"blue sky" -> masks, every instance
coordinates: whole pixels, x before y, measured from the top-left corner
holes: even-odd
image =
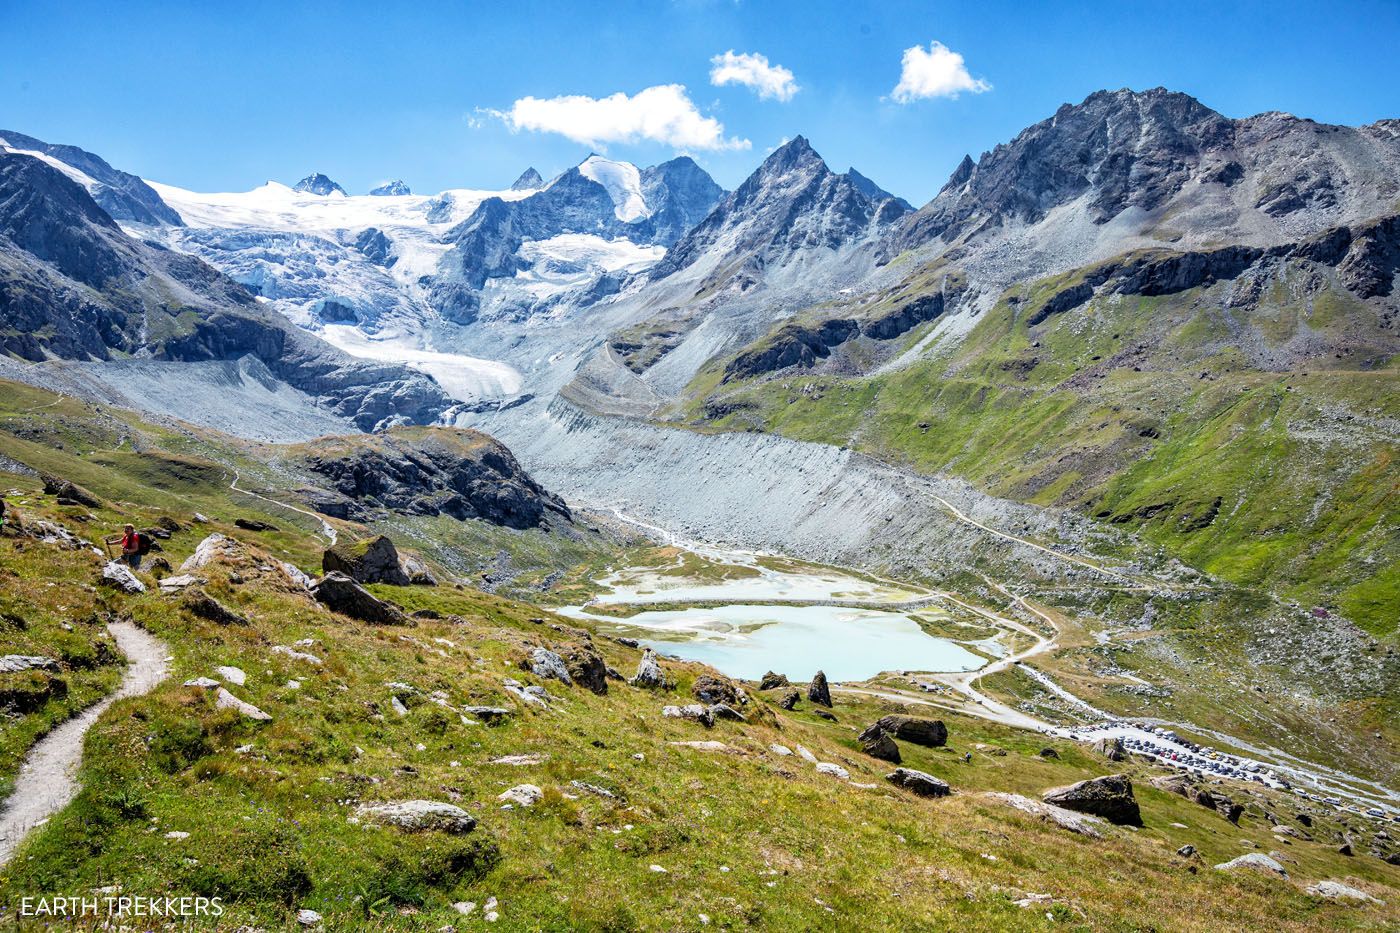
[[[1400,2],[1266,3],[996,3],[679,0],[675,2],[353,3],[40,3],[0,0],[0,126],[87,148],[144,177],[201,190],[244,190],[271,178],[290,183],[316,169],[357,193],[386,178],[402,177],[417,191],[506,185],[529,164],[549,176],[595,150],[647,165],[687,150],[726,187],[734,187],[782,140],[801,132],[837,171],[853,166],[917,205],[934,195],[965,152],[976,155],[1099,88],[1164,86],[1188,92],[1230,117],[1280,109],[1326,122],[1357,124],[1400,114]],[[751,81],[713,84],[714,59],[733,50],[726,73]]]

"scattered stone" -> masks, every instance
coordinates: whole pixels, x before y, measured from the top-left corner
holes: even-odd
[[[465,706],[460,709],[468,715],[475,717],[489,724],[494,724],[513,714],[513,710],[499,707],[487,706]]]
[[[672,746],[692,748],[697,750],[721,752],[738,755],[743,754],[741,750],[718,741],[706,740],[704,741],[674,741],[667,744]]]
[[[798,690],[794,689],[788,689],[778,701],[779,708],[790,711],[795,709],[800,700],[801,696]]]
[[[390,702],[391,708],[394,713],[401,718],[408,716],[409,711],[402,701],[397,695],[392,695]]]
[[[277,560],[277,563],[281,570],[294,585],[301,589],[308,591],[312,590],[316,583],[314,579],[289,562]]]
[[[662,711],[663,716],[669,718],[678,718],[697,722],[707,727],[712,727],[714,723],[714,715],[709,708],[699,704],[690,704],[683,706],[669,705],[664,707]]]
[[[1354,851],[1350,841],[1345,841],[1337,847],[1337,852],[1344,856],[1354,856]]]
[[[146,592],[146,585],[136,578],[129,566],[110,560],[103,568],[101,576],[101,583],[129,594],[137,594]]]
[[[631,686],[648,689],[668,689],[670,685],[659,662],[657,655],[653,650],[648,648],[639,662],[636,674],[628,682]]]
[[[1323,880],[1307,888],[1308,893],[1329,899],[1336,900],[1344,899],[1383,904],[1384,902],[1363,891],[1337,881]]]
[[[708,707],[709,711],[714,719],[726,719],[739,722],[746,722],[747,718],[742,713],[725,703],[715,703]]]
[[[950,792],[950,787],[946,782],[925,772],[900,766],[886,776],[886,780],[895,785],[909,790],[920,796],[929,797],[940,797],[947,796]]]
[[[234,525],[241,529],[255,532],[276,531],[280,530],[277,526],[264,521],[239,517],[234,520]]]
[[[1116,736],[1100,738],[1093,746],[1094,751],[1109,761],[1120,762],[1127,759],[1127,753],[1121,738]]]
[[[1038,757],[1049,760],[1058,760],[1060,757],[1057,751],[1053,748],[1045,747],[1038,752]]]
[[[1126,775],[1109,775],[1083,781],[1064,787],[1053,789],[1044,793],[1041,798],[1047,803],[1074,811],[1088,813],[1102,817],[1115,824],[1142,826],[1138,803],[1135,799],[1131,782]]]
[[[468,916],[475,910],[477,906],[475,902],[470,902],[462,901],[453,903],[453,909],[463,916]]]
[[[607,789],[600,786],[579,780],[571,780],[570,785],[575,788],[598,797],[611,800],[616,800],[620,799],[618,795]]]
[[[215,701],[216,708],[225,709],[233,709],[245,717],[258,721],[270,721],[272,717],[255,706],[237,698],[220,685],[216,688]]]
[[[199,512],[195,512],[193,515],[193,521],[197,523],[204,524],[210,523],[210,519],[206,516]]]
[[[1193,781],[1185,774],[1181,773],[1175,773],[1150,779],[1150,784],[1156,788],[1171,793],[1190,798],[1192,794]]]
[[[207,584],[207,579],[190,574],[179,574],[161,579],[158,584],[162,593],[167,595],[179,592],[189,587]]]
[[[839,721],[835,715],[829,711],[818,707],[813,707],[810,712],[817,717],[830,722],[837,722]]]
[[[792,756],[793,752],[785,746],[775,743],[769,745],[769,751],[782,757]]]
[[[1000,757],[1005,757],[1007,753],[1005,749],[1000,747],[988,745],[981,743],[975,743],[974,748],[986,755]]]
[[[477,820],[460,807],[449,803],[424,800],[408,800],[361,805],[355,810],[356,818],[377,824],[394,827],[405,832],[439,831],[450,834],[463,834],[471,831],[476,825]]]
[[[246,625],[250,624],[246,618],[209,596],[201,590],[194,589],[186,592],[182,600],[183,607],[192,614],[200,618],[218,625]]]
[[[171,831],[164,834],[164,838],[172,840],[182,840],[190,837],[190,833],[182,831]]]
[[[1077,834],[1092,838],[1102,838],[1102,833],[1097,827],[1103,823],[1100,818],[1092,815],[1074,812],[1061,807],[1028,798],[1021,795],[999,792],[988,792],[981,795],[985,798],[1018,810]]]
[[[849,780],[850,775],[847,769],[833,763],[823,762],[818,762],[815,767],[817,772],[843,780]]]
[[[300,651],[292,647],[281,645],[277,645],[270,648],[270,653],[285,656],[293,660],[301,661],[316,666],[321,666],[323,663],[322,659],[309,653]]]
[[[536,705],[541,707],[548,708],[548,704],[541,689],[540,694],[525,691],[519,682],[512,679],[508,679],[502,682],[502,687],[513,696],[528,704]]]
[[[1177,850],[1176,854],[1184,858],[1189,858],[1195,855],[1197,851],[1193,845],[1189,844],[1185,844]]]
[[[812,703],[831,708],[832,704],[828,682],[824,672],[819,670],[814,676],[808,687],[807,697]]]
[[[232,666],[221,666],[214,669],[215,673],[219,675],[222,679],[229,683],[240,686],[244,685],[246,681],[246,673],[239,668]]]
[[[1224,794],[1200,788],[1195,795],[1195,801],[1201,805],[1215,810],[1232,823],[1237,824],[1244,811],[1244,807],[1236,803],[1229,797]]]
[[[536,676],[548,679],[555,679],[571,686],[573,682],[562,658],[554,652],[542,647],[537,647],[532,650],[530,657],[530,670]]]
[[[334,611],[350,617],[374,624],[394,625],[405,624],[408,620],[398,609],[374,596],[349,577],[340,573],[328,573],[310,591],[318,601]]]
[[[232,562],[237,560],[243,555],[243,547],[239,542],[222,534],[214,533],[202,540],[194,552],[182,564],[180,569],[182,573],[188,573],[205,568],[211,564],[222,562]]]
[[[898,746],[889,733],[882,731],[876,731],[872,735],[869,730],[860,737],[861,748],[867,754],[873,757],[899,765],[902,760]]]
[[[543,792],[540,787],[530,784],[521,784],[510,788],[498,795],[498,800],[509,802],[525,807],[532,806],[543,798]]]
[[[296,917],[298,924],[308,927],[316,926],[322,924],[322,915],[315,910],[307,909],[299,909]]]
[[[204,689],[211,689],[221,687],[220,681],[205,677],[199,677],[184,682],[182,686]]]
[[[489,763],[498,765],[517,766],[531,766],[541,764],[544,760],[544,756],[537,754],[513,754],[499,757],[495,759],[491,759]]]
[[[764,674],[759,683],[759,690],[763,691],[780,687],[784,687],[789,685],[788,678],[784,675],[776,673],[770,670]]]
[[[1237,857],[1227,862],[1215,865],[1216,870],[1235,870],[1244,868],[1262,872],[1271,873],[1286,880],[1289,876],[1287,872],[1279,862],[1267,855],[1260,853],[1251,853]]]
[[[814,754],[803,746],[799,744],[796,746],[796,750],[799,756],[809,763],[816,764],[818,761]]]
[[[58,662],[54,659],[41,656],[7,655],[0,658],[0,673],[17,673],[32,669],[58,670]]]

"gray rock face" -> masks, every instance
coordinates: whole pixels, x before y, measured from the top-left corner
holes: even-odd
[[[594,693],[600,695],[606,695],[608,691],[609,670],[602,656],[592,649],[581,646],[571,646],[563,651],[562,656],[569,674],[575,682]]]
[[[563,660],[558,654],[545,648],[537,647],[532,650],[530,657],[530,670],[536,676],[551,679],[555,679],[571,686],[573,681]]]
[[[646,649],[635,674],[628,682],[632,686],[649,689],[665,689],[670,686],[654,650]]]
[[[356,811],[356,816],[363,821],[396,828],[408,833],[429,832],[441,832],[449,834],[464,834],[474,830],[477,820],[460,807],[449,803],[424,800],[407,800],[402,801],[360,805]]]
[[[1139,807],[1135,799],[1131,782],[1126,775],[1110,775],[1078,782],[1068,786],[1047,791],[1042,797],[1046,803],[1075,811],[1099,816],[1113,823],[1123,825],[1142,825]]]
[[[336,495],[317,499],[317,508],[336,517],[359,519],[371,517],[377,509],[417,515],[447,515],[460,520],[477,519],[517,529],[538,527],[549,522],[568,522],[572,515],[563,500],[544,489],[529,476],[506,447],[482,433],[466,429],[435,428],[429,429],[397,428],[378,435],[335,440],[322,449],[313,441],[304,462],[311,471],[329,479]]]
[[[702,724],[708,728],[714,725],[714,713],[706,706],[699,704],[688,704],[683,706],[669,705],[664,707],[662,712],[664,717],[684,719]]]
[[[161,225],[184,226],[179,214],[167,205],[153,189],[137,176],[115,169],[98,156],[74,146],[50,144],[30,136],[8,130],[0,130],[0,148],[6,147],[34,152],[41,152],[81,171],[96,182],[96,188],[88,192],[114,220],[147,225]]]
[[[861,739],[884,733],[901,740],[926,747],[938,747],[946,744],[948,732],[942,721],[902,715],[889,715],[878,720],[861,733]]]
[[[381,534],[368,542],[350,542],[340,543],[323,552],[322,566],[324,573],[339,572],[360,583],[385,583],[401,586],[409,585],[411,581],[401,564],[399,555],[391,539]]]
[[[829,687],[824,672],[818,671],[814,676],[808,687],[807,697],[810,702],[830,708],[832,704]]]
[[[1101,739],[1093,745],[1095,752],[1110,761],[1117,762],[1126,760],[1127,754],[1121,738],[1115,737]]]
[[[245,617],[212,598],[202,591],[197,589],[187,591],[181,601],[184,608],[194,615],[207,621],[220,625],[249,625],[248,621]]]
[[[860,741],[862,750],[873,757],[893,763],[899,764],[902,759],[898,746],[889,733],[877,731],[872,734],[862,734]]]
[[[1351,900],[1374,903],[1384,903],[1371,895],[1354,887],[1336,881],[1324,880],[1318,882],[1307,889],[1310,894],[1333,900]]]
[[[391,625],[405,624],[408,620],[398,609],[378,599],[345,574],[332,572],[325,575],[312,590],[312,595],[320,602],[336,612],[368,623]]]
[[[950,794],[951,788],[947,783],[940,779],[924,772],[913,769],[901,767],[886,775],[886,780],[895,785],[909,790],[920,796],[929,797],[942,797]]]
[[[763,676],[759,684],[759,690],[767,690],[790,685],[787,677],[769,670]]]
[[[17,673],[32,669],[56,671],[58,667],[58,662],[51,658],[40,656],[6,655],[0,658],[0,673]]]
[[[1216,864],[1215,869],[1229,871],[1245,869],[1271,874],[1285,879],[1289,877],[1288,873],[1279,862],[1267,855],[1260,853],[1248,853],[1224,863]]]
[[[129,594],[138,594],[146,591],[146,586],[132,572],[128,566],[111,560],[103,568],[101,576],[101,583]]]
[[[316,172],[303,178],[293,187],[294,191],[322,196],[329,196],[337,193],[342,196],[347,196],[345,189],[323,174]]]
[[[692,687],[692,693],[700,701],[707,704],[723,703],[732,706],[737,706],[742,704],[739,693],[734,684],[724,679],[709,674],[698,676]]]

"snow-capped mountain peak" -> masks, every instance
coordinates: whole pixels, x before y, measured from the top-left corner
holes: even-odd
[[[294,191],[326,196],[338,195],[342,197],[348,196],[344,188],[322,173],[317,172],[305,177],[294,187]]]
[[[578,167],[580,174],[602,185],[607,191],[613,202],[616,217],[627,224],[650,217],[651,211],[642,192],[641,171],[631,163],[608,160],[594,154],[585,159]]]
[[[544,187],[544,179],[534,167],[529,167],[511,184],[511,191],[532,191]]]
[[[373,196],[406,196],[412,193],[410,188],[404,181],[396,179],[396,180],[389,181],[370,190],[369,194]]]

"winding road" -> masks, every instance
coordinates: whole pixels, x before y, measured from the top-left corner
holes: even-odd
[[[148,693],[168,675],[166,644],[132,623],[118,621],[109,623],[108,628],[129,665],[117,690],[55,728],[30,749],[18,774],[13,791],[0,810],[0,868],[9,862],[28,831],[42,824],[71,801],[79,789],[76,778],[86,732],[116,700]]]
[[[337,541],[337,533],[334,527],[319,514],[285,503],[239,487],[237,483],[240,477],[240,472],[236,470],[229,486],[230,490],[244,494],[276,506],[310,517],[319,523],[321,530],[320,535],[326,538],[333,547]]]

